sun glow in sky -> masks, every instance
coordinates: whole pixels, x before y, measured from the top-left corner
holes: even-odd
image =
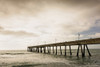
[[[26,46],[34,45],[38,45],[48,43],[54,43],[56,38],[56,42],[68,41],[73,40],[77,40],[77,33],[79,33],[81,34],[80,39],[99,37],[100,37],[100,8],[100,1],[98,0],[0,0],[0,48],[1,50],[10,49],[25,49],[28,47]]]

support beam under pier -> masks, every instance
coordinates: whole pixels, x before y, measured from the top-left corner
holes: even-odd
[[[65,46],[65,57],[66,55],[66,44]]]
[[[57,54],[57,45],[56,47],[56,56]]]
[[[60,55],[62,55],[62,50],[60,45]]]
[[[72,56],[71,45],[69,45],[70,56]]]
[[[89,56],[91,56],[91,54],[89,50],[87,44],[86,46]]]
[[[86,46],[89,56],[91,56],[91,54],[88,48],[87,44],[83,44],[85,45],[78,45],[77,53],[77,57],[79,57],[79,49],[81,46],[81,53],[82,57],[85,57],[85,48]]]
[[[52,48],[53,50],[53,55],[54,53],[54,45]]]

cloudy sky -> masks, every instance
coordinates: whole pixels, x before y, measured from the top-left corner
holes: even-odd
[[[82,39],[100,37],[100,0],[0,0],[0,48],[1,50],[12,49],[26,49],[28,45],[29,46],[32,45],[36,45],[48,43],[58,42],[67,41],[77,40],[77,34],[80,33],[80,39]]]

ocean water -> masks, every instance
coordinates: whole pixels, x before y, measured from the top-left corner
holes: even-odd
[[[92,55],[92,57],[89,57],[87,52],[86,54],[86,57],[84,58],[81,57],[81,53],[80,52],[80,57],[78,57],[80,58],[76,57],[76,51],[74,48],[72,51],[72,56],[69,55],[69,51],[67,49],[67,56],[61,55],[58,53],[58,55],[52,54],[47,54],[32,52],[28,52],[25,50],[1,50],[0,53],[0,67],[100,67],[100,49],[91,49],[90,51]]]

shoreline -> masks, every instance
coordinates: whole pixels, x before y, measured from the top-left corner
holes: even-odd
[[[55,55],[49,54],[35,53],[24,51],[8,51],[0,52],[0,66],[3,67],[24,67],[22,66],[27,67],[99,67],[100,63],[100,50],[91,50],[92,54],[93,54],[91,58],[88,57],[88,56],[83,59],[82,60],[81,55],[78,59],[75,55],[70,57],[69,55],[65,57],[66,56]]]

